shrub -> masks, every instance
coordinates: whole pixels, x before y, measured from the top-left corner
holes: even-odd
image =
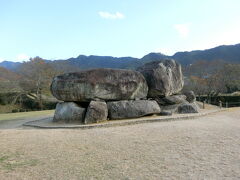
[[[12,113],[16,113],[20,111],[18,109],[14,109],[13,108]]]

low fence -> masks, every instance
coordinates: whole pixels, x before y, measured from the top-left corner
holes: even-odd
[[[207,96],[199,96],[198,95],[197,100],[203,102],[203,104],[205,103],[215,105],[221,107],[227,108],[232,107],[240,107],[240,96],[238,95],[239,96],[225,95],[221,95],[219,96],[215,96],[211,97]]]

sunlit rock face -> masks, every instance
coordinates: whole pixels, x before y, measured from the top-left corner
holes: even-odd
[[[134,71],[130,70],[114,69],[91,69],[93,70],[88,70],[60,75],[55,77],[51,85],[51,91],[53,95],[58,99],[64,101],[90,102],[92,100],[103,100],[107,101],[112,100],[127,100],[142,99],[146,98],[148,91],[148,87],[146,81],[144,77],[141,73]]]
[[[184,84],[183,76],[181,68],[181,65],[176,62],[175,60],[171,59],[163,59],[165,60],[151,62],[146,64],[141,67],[140,66],[137,70],[143,74],[147,82],[149,88],[148,97],[168,96],[179,93],[182,89]]]

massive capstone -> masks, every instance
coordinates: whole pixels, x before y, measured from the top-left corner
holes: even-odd
[[[141,67],[140,66],[137,70],[143,74],[146,79],[149,88],[148,97],[171,96],[170,95],[176,94],[182,90],[184,83],[183,76],[181,68],[181,65],[176,62],[175,60],[171,59],[164,59],[164,60],[147,63]]]
[[[92,100],[126,100],[143,99],[147,97],[148,87],[146,81],[142,74],[138,72],[130,70],[114,69],[91,69],[93,70],[88,70],[60,75],[55,77],[52,82],[51,87],[51,91],[53,95],[58,99],[64,101],[90,102]]]

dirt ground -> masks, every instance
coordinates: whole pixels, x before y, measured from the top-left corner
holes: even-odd
[[[182,179],[240,179],[240,108],[234,108],[226,111],[191,120],[151,123],[117,127],[90,129],[61,130],[19,129],[0,130],[0,180],[11,179],[41,180],[44,179],[50,180],[95,179]]]

